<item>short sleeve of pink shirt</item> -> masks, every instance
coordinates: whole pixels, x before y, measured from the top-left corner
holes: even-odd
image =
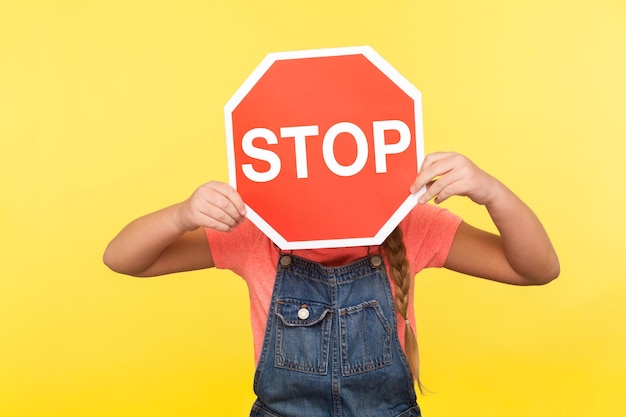
[[[245,279],[249,290],[252,327],[255,346],[255,358],[257,362],[261,352],[263,337],[273,290],[276,267],[280,251],[254,224],[247,220],[229,233],[206,229],[206,233],[216,267],[220,269],[228,269]],[[400,224],[404,237],[411,276],[428,267],[443,267],[461,219],[447,210],[433,205],[416,205]],[[296,250],[293,254],[309,260],[332,266],[346,264],[366,256],[369,251],[366,247],[351,248]],[[399,326],[399,335],[402,342],[404,337],[404,326]],[[414,317],[411,299],[410,319],[414,324]]]

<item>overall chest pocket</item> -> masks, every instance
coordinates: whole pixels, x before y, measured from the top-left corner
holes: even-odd
[[[275,367],[289,369],[306,373],[325,375],[328,371],[328,364],[331,322],[331,308],[324,304],[292,299],[282,299],[277,301],[276,307],[277,323],[276,328]]]
[[[390,325],[378,301],[373,300],[339,310],[339,320],[341,332],[341,347],[342,375],[347,376],[372,371],[390,365],[392,361],[391,338],[392,333]]]

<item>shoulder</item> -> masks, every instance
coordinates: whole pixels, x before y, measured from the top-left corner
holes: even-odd
[[[415,266],[416,272],[426,267],[439,267],[443,266],[462,220],[460,217],[446,209],[432,204],[418,204],[400,224],[403,233],[405,245],[407,249],[407,258]]]
[[[444,229],[452,228],[456,230],[461,222],[461,218],[447,209],[431,204],[417,204],[403,220],[400,225],[404,233],[414,233],[417,231],[425,231],[431,228]]]
[[[206,234],[216,268],[229,269],[241,275],[251,262],[261,259],[272,259],[273,262],[275,247],[269,238],[257,227],[248,219],[229,232],[222,232],[210,229],[206,229]]]
[[[210,244],[244,244],[250,241],[254,241],[265,236],[250,220],[247,219],[229,232],[218,231],[206,227],[205,232]]]

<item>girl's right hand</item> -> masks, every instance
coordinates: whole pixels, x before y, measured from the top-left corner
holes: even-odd
[[[122,229],[106,248],[103,258],[105,264],[117,272],[135,276],[152,276],[184,271],[214,267],[212,256],[203,227],[223,231],[229,231],[243,221],[247,209],[240,196],[230,185],[219,182],[209,182],[196,190],[187,200],[146,215],[134,220]]]
[[[216,181],[212,181],[199,187],[189,198],[178,205],[177,215],[180,226],[186,231],[192,231],[202,227],[210,228],[221,231],[229,231],[244,220],[246,213],[246,207],[239,193],[232,187],[225,183]]]

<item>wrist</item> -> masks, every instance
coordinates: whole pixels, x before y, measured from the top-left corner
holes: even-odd
[[[506,198],[506,193],[508,190],[501,182],[494,177],[486,173],[485,176],[478,182],[474,191],[467,195],[473,202],[484,206],[488,208],[499,205],[502,200]]]
[[[190,212],[185,202],[181,202],[170,207],[171,211],[171,220],[173,225],[177,230],[181,234],[195,230],[199,227],[191,221],[191,217]]]
[[[489,196],[484,205],[492,218],[495,220],[507,215],[509,213],[516,213],[522,203],[520,199],[507,187],[496,179],[490,191]]]

